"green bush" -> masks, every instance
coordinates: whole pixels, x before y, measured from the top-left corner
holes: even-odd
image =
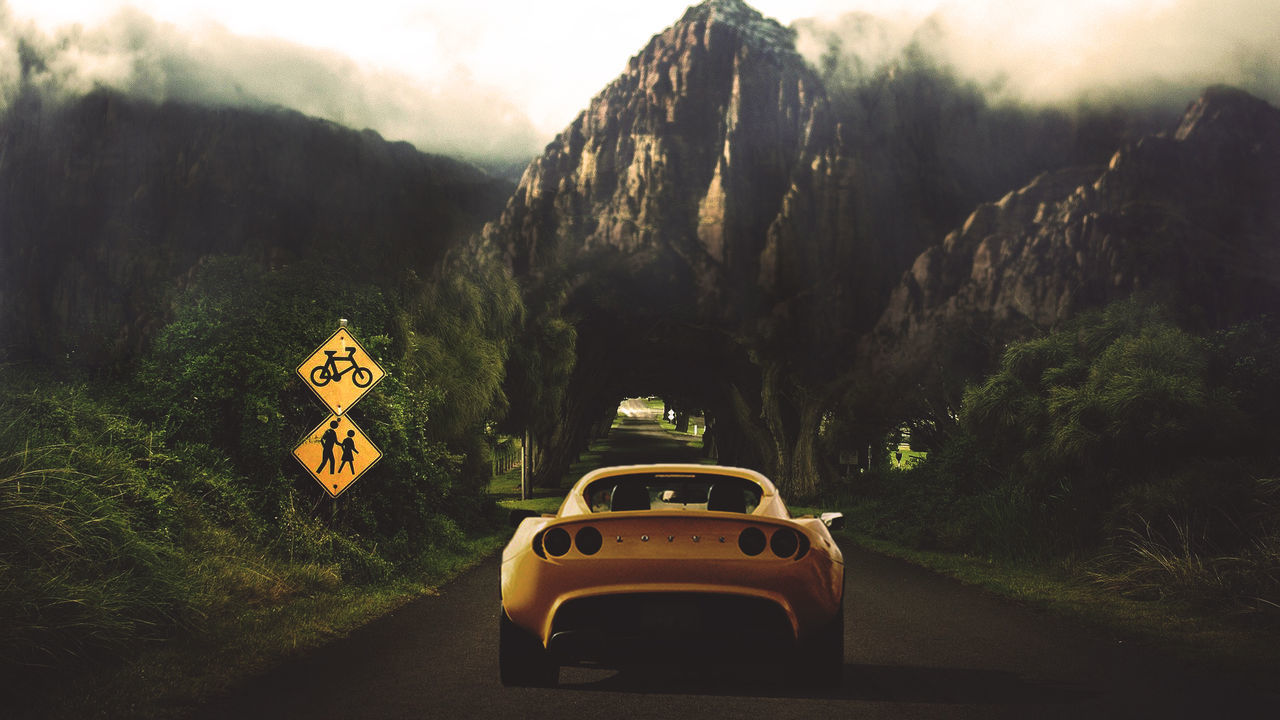
[[[302,264],[272,271],[240,258],[212,257],[200,264],[174,299],[173,316],[129,375],[86,377],[80,382],[6,368],[0,427],[0,663],[64,665],[70,658],[127,652],[145,639],[202,633],[254,605],[276,606],[299,594],[332,590],[344,583],[378,583],[409,570],[436,567],[468,547],[467,531],[492,524],[483,429],[504,406],[501,385],[510,327],[523,313],[510,279],[484,266],[459,267],[428,282],[407,275],[394,291],[372,286],[347,286],[330,270]],[[291,456],[292,449],[328,413],[293,371],[335,328],[339,317],[350,318],[353,332],[389,375],[352,412],[384,458],[334,504]]]
[[[1176,537],[1182,528],[1194,528],[1203,545],[1191,544],[1190,552],[1217,556],[1250,550],[1274,535],[1275,505],[1261,502],[1260,478],[1277,476],[1280,453],[1271,441],[1280,428],[1280,333],[1267,317],[1200,337],[1179,327],[1159,308],[1129,300],[1076,319],[1058,332],[1009,346],[994,373],[965,390],[957,430],[915,469],[886,474],[867,490],[877,501],[880,528],[915,546],[1023,558],[1074,557],[1125,544],[1137,531],[1156,538]]]
[[[1214,384],[1209,370],[1213,360],[1210,343],[1178,328],[1157,309],[1129,301],[1083,317],[1061,332],[1009,347],[997,372],[965,392],[961,420],[991,462],[994,475],[1003,483],[1028,489],[1032,505],[1045,509],[1047,528],[1067,536],[1068,544],[1088,547],[1116,526],[1108,521],[1121,497],[1135,498],[1130,489],[1176,475],[1196,459],[1220,457],[1238,451],[1233,440],[1248,421],[1227,389]]]
[[[243,258],[213,257],[204,261],[178,298],[173,321],[164,327],[141,362],[130,402],[135,413],[160,427],[171,440],[211,445],[227,453],[238,472],[265,490],[283,473],[292,474],[290,453],[300,437],[323,419],[325,411],[293,371],[337,326],[338,317],[351,318],[353,331],[384,368],[390,363],[390,339],[395,319],[379,288],[347,286],[332,272],[303,265],[270,272]]]
[[[249,484],[252,511],[266,519],[301,495],[322,514],[329,506],[320,489],[291,457],[292,449],[327,413],[294,370],[336,327],[337,317],[350,318],[352,331],[388,375],[350,412],[384,457],[341,498],[337,521],[349,531],[375,542],[399,536],[414,540],[390,546],[411,554],[429,545],[429,517],[443,513],[461,521],[483,510],[488,465],[475,449],[488,414],[502,408],[501,385],[508,326],[519,318],[519,301],[513,290],[482,268],[464,267],[428,282],[408,275],[396,294],[371,286],[347,287],[329,271],[303,265],[271,272],[241,258],[211,258],[201,265],[178,300],[174,321],[162,330],[140,366],[132,405],[138,414],[162,428],[170,442],[204,445],[225,453],[235,474]]]
[[[1115,541],[1090,564],[1089,575],[1095,582],[1131,597],[1146,599],[1175,599],[1213,613],[1226,613],[1239,618],[1256,618],[1273,623],[1280,618],[1280,481],[1258,481],[1250,494],[1256,499],[1255,512],[1225,536],[1232,539],[1224,543],[1221,528],[1215,528],[1211,517],[1198,513],[1164,516],[1159,523],[1135,522],[1118,533]]]

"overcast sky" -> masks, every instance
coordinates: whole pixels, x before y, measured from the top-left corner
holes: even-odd
[[[406,139],[425,149],[475,157],[530,156],[568,123],[646,42],[682,15],[690,0],[457,0],[310,0],[306,2],[251,0],[0,0],[0,99],[13,88],[19,36],[38,46],[48,61],[48,83],[79,92],[102,84],[153,97],[281,104],[357,127],[372,127],[391,139]],[[751,5],[786,25],[811,16],[834,28],[841,14],[862,10],[886,20],[887,53],[931,15],[946,34],[939,51],[980,82],[1000,77],[1021,96],[1047,102],[1064,99],[1091,83],[1116,84],[1148,78],[1248,84],[1249,78],[1280,76],[1280,3],[1275,0],[757,0]],[[801,35],[801,51],[820,53],[821,43]]]

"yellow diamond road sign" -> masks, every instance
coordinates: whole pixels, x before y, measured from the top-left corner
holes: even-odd
[[[342,415],[385,376],[384,371],[345,328],[339,329],[298,366],[297,373],[334,414]]]
[[[331,415],[311,432],[293,451],[293,455],[324,488],[335,499],[381,458],[381,452],[367,438],[349,416]]]

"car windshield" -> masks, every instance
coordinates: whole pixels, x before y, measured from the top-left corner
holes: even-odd
[[[611,476],[595,481],[586,488],[585,497],[593,512],[644,510],[705,510],[750,513],[758,506],[762,495],[760,486],[743,478],[707,473],[645,473],[629,475]]]

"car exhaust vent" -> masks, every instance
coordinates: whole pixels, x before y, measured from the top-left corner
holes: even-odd
[[[602,534],[596,528],[589,526],[585,526],[578,530],[575,536],[575,542],[578,549],[583,555],[593,555],[601,549],[603,542]]]
[[[788,528],[782,528],[775,531],[770,542],[770,546],[774,554],[781,558],[789,557],[795,553],[799,544],[799,540],[797,534],[792,530]]]
[[[811,545],[807,536],[802,533],[798,534],[799,540],[799,545],[794,559],[798,560],[804,557],[810,549]]]
[[[560,527],[556,527],[548,530],[543,538],[543,545],[547,553],[553,556],[558,557],[565,555],[569,550],[571,546],[571,540],[567,531]]]
[[[756,556],[763,552],[767,545],[767,541],[763,532],[759,529],[755,527],[748,527],[742,531],[738,540],[738,544],[741,551],[748,556]]]

